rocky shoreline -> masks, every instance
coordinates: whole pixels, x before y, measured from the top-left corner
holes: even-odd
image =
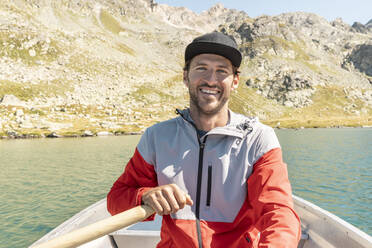
[[[0,140],[3,139],[3,140],[8,139],[30,139],[51,138],[73,138],[94,137],[98,137],[113,136],[134,135],[140,135],[144,133],[142,132],[107,132],[103,131],[101,132],[95,133],[87,132],[82,135],[76,133],[76,134],[61,135],[54,132],[50,133],[46,135],[23,134],[15,133],[10,133],[9,132],[7,136],[0,136]]]
[[[125,131],[121,130],[113,131],[104,131],[94,132],[87,130],[83,132],[73,132],[69,131],[68,134],[61,132],[45,132],[41,134],[24,133],[16,132],[7,132],[4,136],[4,134],[0,135],[0,140],[23,139],[57,138],[75,138],[98,137],[116,136],[131,135],[142,135],[145,131]],[[332,126],[323,126],[319,125],[311,126],[289,127],[271,126],[275,129],[289,129],[293,130],[314,129],[320,129],[324,128],[331,129],[354,128],[372,128],[372,125],[361,125],[358,123],[353,124]],[[278,121],[274,120],[270,123],[278,123]],[[267,125],[268,123],[263,122]]]
[[[91,135],[59,135],[55,133],[52,133],[48,135],[44,136],[40,136],[24,134],[19,135],[19,134],[15,135],[5,136],[0,136],[0,140],[5,140],[24,139],[29,139],[58,138],[76,138],[97,137],[104,137],[115,136],[136,135],[141,135],[144,133],[142,132],[127,132],[129,133],[122,132],[118,132],[114,133],[108,132],[107,133],[103,132],[105,133],[99,134],[99,133]],[[331,129],[336,128],[334,129],[353,128],[372,128],[372,126],[339,126],[335,127],[315,127],[287,128],[273,128],[275,129],[279,129],[283,130],[287,129],[294,130],[313,129],[317,129],[324,128]]]

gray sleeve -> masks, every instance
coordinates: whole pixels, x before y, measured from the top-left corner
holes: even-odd
[[[280,145],[277,137],[274,131],[274,129],[268,126],[261,124],[255,135],[255,137],[254,141],[252,145],[253,159],[252,164],[254,164],[266,153],[271,150],[275,148],[280,148]]]
[[[149,129],[148,127],[142,136],[137,146],[137,149],[139,153],[140,153],[142,157],[147,163],[155,166],[156,157],[155,156],[155,152],[154,141],[152,133],[151,126]]]

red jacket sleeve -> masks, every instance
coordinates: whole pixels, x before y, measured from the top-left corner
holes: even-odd
[[[296,248],[298,244],[301,235],[300,220],[294,210],[290,183],[288,177],[286,164],[282,160],[281,148],[275,148],[266,153],[255,163],[253,172],[248,181],[248,198],[251,205],[255,210],[256,222],[255,226],[260,233],[259,242],[258,247],[263,248],[274,247],[278,248],[283,247],[287,248],[291,247]]]
[[[136,148],[134,155],[128,163],[123,174],[116,180],[107,196],[107,208],[109,212],[113,215],[117,214],[121,212],[129,209],[141,204],[141,199],[144,192],[150,188],[158,186],[157,177],[153,165],[148,164],[142,157]]]

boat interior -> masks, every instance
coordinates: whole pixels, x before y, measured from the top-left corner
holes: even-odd
[[[372,247],[372,237],[334,215],[307,201],[297,196],[293,196],[296,211],[301,218],[302,236],[297,248],[368,248]],[[104,236],[78,247],[85,248],[111,247],[116,248],[135,248],[139,247],[144,248],[156,247],[156,245],[160,239],[160,235],[161,217],[157,215],[154,221],[142,222],[138,223]],[[88,207],[57,227],[32,245],[39,244],[87,225],[101,220],[110,216],[106,208],[106,198]]]

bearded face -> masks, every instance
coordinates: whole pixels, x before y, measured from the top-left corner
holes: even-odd
[[[232,65],[230,61],[224,57],[213,54],[200,54],[193,58],[190,64],[189,70],[184,72],[184,82],[189,89],[190,99],[190,108],[197,110],[198,113],[205,115],[214,115],[218,113],[223,109],[227,109],[230,96],[233,89],[237,87],[238,81],[238,77],[234,75]]]

